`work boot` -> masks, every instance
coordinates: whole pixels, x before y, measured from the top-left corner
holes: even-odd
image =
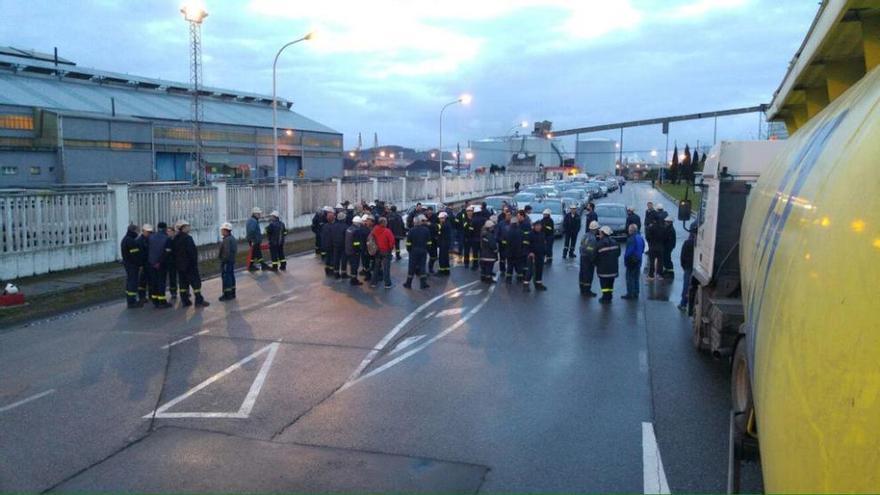
[[[551,257],[547,257],[545,261],[545,264],[548,265],[552,264],[553,258]]]
[[[403,287],[407,289],[411,289],[412,287],[412,277],[408,277],[403,285]]]
[[[427,283],[427,279],[423,277],[421,278],[420,279],[420,288],[424,290],[425,289],[427,289],[431,286]]]
[[[587,296],[591,298],[599,296],[598,295],[598,294],[588,289],[586,293]]]
[[[231,299],[227,293],[225,293],[219,297],[218,300],[221,302],[227,301]]]
[[[535,289],[538,291],[546,291],[547,289],[547,287],[541,282],[536,282],[535,285]]]
[[[268,266],[267,264],[267,267],[270,271],[275,272],[279,271],[277,266],[273,264],[274,265]]]
[[[280,264],[280,270],[282,271],[286,271],[287,267],[287,263],[286,261],[282,261]]]
[[[568,249],[566,248],[563,249],[562,257],[563,259],[567,259],[568,257]]]
[[[195,306],[200,307],[208,307],[210,304],[200,295],[202,294],[197,294],[195,298]]]
[[[181,294],[180,299],[181,297],[181,307],[187,307],[192,306],[192,302],[190,298],[189,294]]]
[[[170,295],[170,298],[172,301],[176,301],[178,297],[178,293],[176,291],[172,291]]]
[[[395,257],[396,261],[401,261],[402,259],[400,252],[396,252],[396,256]]]
[[[137,302],[137,307],[141,308],[145,306],[147,302],[148,301],[144,298],[139,298]]]
[[[354,286],[358,286],[363,285],[363,281],[362,283],[357,277],[351,277],[350,280],[350,285]]]
[[[155,309],[167,309],[172,307],[173,306],[166,301],[158,301],[154,302]]]
[[[130,309],[136,309],[141,307],[137,301],[128,301],[127,304],[127,308]]]
[[[273,270],[271,269],[275,267],[271,267],[265,263],[261,263],[260,268],[262,269],[260,270],[266,271]]]

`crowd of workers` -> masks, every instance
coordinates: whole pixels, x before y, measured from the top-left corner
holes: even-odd
[[[491,211],[485,203],[468,206],[457,213],[447,206],[439,210],[419,204],[407,215],[402,215],[395,206],[378,202],[357,204],[346,202],[322,209],[313,216],[311,229],[315,236],[315,253],[323,262],[327,277],[349,280],[350,285],[392,288],[391,262],[402,260],[401,244],[405,244],[408,260],[407,276],[403,287],[411,289],[415,278],[422,289],[428,288],[429,275],[449,276],[454,253],[465,267],[480,271],[481,281],[488,284],[496,283],[496,263],[498,267],[498,279],[510,284],[515,281],[525,290],[547,291],[543,278],[544,267],[553,262],[553,247],[558,228],[564,238],[563,259],[580,257],[579,282],[581,295],[599,297],[593,290],[594,279],[598,279],[602,303],[612,302],[614,282],[619,275],[619,259],[623,254],[627,289],[624,299],[638,299],[643,256],[648,255],[647,280],[673,277],[672,252],[676,245],[676,236],[672,217],[659,205],[648,203],[644,218],[645,237],[641,236],[643,220],[629,207],[627,212],[625,249],[618,243],[611,228],[600,224],[592,202],[585,209],[583,217],[577,206],[572,206],[561,225],[556,225],[549,210],[543,211],[540,221],[530,221],[531,207],[515,210],[506,204],[497,212]],[[142,307],[149,299],[156,308],[168,308],[179,295],[183,307],[193,305],[188,291],[193,290],[196,306],[209,306],[201,293],[201,280],[198,268],[198,251],[185,221],[179,221],[172,230],[161,221],[155,230],[151,225],[130,226],[121,247],[126,274],[126,294],[129,308]],[[261,209],[255,208],[246,224],[246,236],[249,247],[247,270],[286,271],[284,244],[287,231],[277,211],[272,212],[267,226],[261,230]],[[236,299],[235,270],[237,243],[229,223],[221,225],[222,239],[218,253],[223,291],[221,302]],[[680,254],[685,278],[680,307],[686,306],[693,253],[693,236],[692,232]],[[269,248],[269,263],[263,258],[262,247],[264,234]],[[582,219],[587,228],[581,237]]]

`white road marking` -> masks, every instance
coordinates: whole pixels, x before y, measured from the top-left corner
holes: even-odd
[[[349,387],[372,362],[376,357],[401,330],[408,324],[420,313],[437,301],[445,297],[452,297],[452,293],[459,293],[463,289],[478,283],[480,281],[476,281],[454,288],[440,295],[436,296],[420,306],[406,317],[391,330],[383,338],[368,354],[358,367],[350,376],[346,382],[338,391],[344,390]]]
[[[455,293],[451,294],[450,293],[449,298],[452,299],[458,298],[462,296],[462,292],[457,292]]]
[[[209,333],[209,330],[204,330],[192,335],[188,336],[178,340],[162,346],[161,349],[169,349],[169,348],[187,341],[194,338],[195,336],[202,335]]]
[[[251,411],[264,383],[280,344],[273,343],[255,352],[202,382],[183,394],[173,399],[149,414],[145,415],[143,419],[158,418],[168,419],[181,418],[232,418],[241,419],[249,417]],[[238,411],[233,413],[225,412],[164,412],[203,389],[228,375],[245,364],[265,353],[269,353],[250,389],[244,401]]]
[[[297,299],[298,297],[299,296],[295,295],[279,301],[271,304],[265,307],[267,308],[264,309],[269,309],[277,307],[282,305],[293,300]]]
[[[348,388],[361,381],[376,375],[392,367],[417,353],[456,330],[460,327],[482,309],[494,292],[496,286],[494,284],[488,291],[487,295],[472,309],[463,317],[447,328],[424,343],[368,373],[354,380],[347,383],[338,390],[340,392]]]
[[[426,337],[425,335],[420,335],[416,336],[409,337],[400,342],[392,351],[388,354],[389,356],[401,351],[406,348]]]
[[[669,494],[670,490],[667,481],[655,435],[653,423],[649,422],[642,422],[643,463],[644,476],[643,481],[643,490],[645,494]]]
[[[0,413],[8,411],[20,406],[36,400],[56,392],[56,389],[51,389],[40,393],[26,398],[13,403],[6,406],[0,407]]]
[[[422,319],[426,320],[429,319],[433,316],[435,315],[436,311],[431,311]]]
[[[647,351],[643,350],[639,352],[639,366],[640,372],[644,373],[648,373],[648,366]]]
[[[480,295],[483,291],[483,289],[476,289],[474,290],[469,291],[463,295],[467,296],[473,296]]]
[[[461,315],[464,312],[465,308],[461,307],[452,308],[441,311],[436,314],[436,318],[441,318],[447,316]]]

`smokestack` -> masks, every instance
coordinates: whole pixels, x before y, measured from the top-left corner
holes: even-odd
[[[58,48],[56,47],[54,47],[54,65],[57,67],[59,65],[58,56]]]
[[[114,97],[111,97],[111,114],[114,118],[116,116],[115,99]]]

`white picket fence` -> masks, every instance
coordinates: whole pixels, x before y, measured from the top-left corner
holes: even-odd
[[[7,280],[119,260],[119,244],[129,224],[158,223],[163,220],[170,226],[183,218],[191,224],[193,237],[199,245],[213,244],[219,241],[219,225],[227,221],[233,224],[235,234],[240,237],[253,208],[258,206],[266,214],[278,209],[289,228],[309,227],[314,212],[325,206],[332,206],[344,200],[355,202],[381,200],[406,208],[418,201],[460,202],[488,195],[512,192],[517,181],[524,186],[538,181],[537,174],[508,174],[433,178],[406,178],[396,177],[347,180],[341,179],[319,182],[284,181],[276,187],[273,183],[248,185],[219,183],[204,187],[173,183],[109,184],[100,189],[66,192],[0,192],[0,280]]]

